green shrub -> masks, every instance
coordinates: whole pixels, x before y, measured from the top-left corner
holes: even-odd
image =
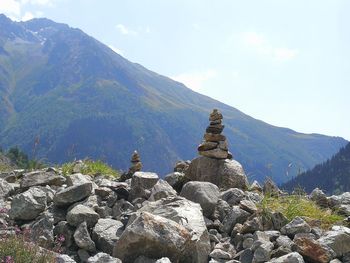
[[[84,160],[83,164],[84,164],[82,168],[81,169],[81,173],[84,174],[92,176],[103,175],[107,177],[115,178],[119,178],[120,177],[120,173],[105,163],[99,160],[95,161],[89,160]],[[76,163],[72,162],[68,163],[66,163],[62,165],[62,171],[64,175],[68,175],[72,174]]]
[[[8,263],[55,263],[55,257],[54,253],[50,253],[49,251],[44,251],[38,246],[32,243],[26,242],[22,236],[12,235],[11,236],[1,237],[0,240],[0,258],[1,262]]]
[[[319,221],[322,228],[326,229],[336,223],[342,222],[345,218],[335,213],[328,209],[324,209],[320,208],[317,204],[304,196],[296,195],[289,195],[287,196],[273,197],[269,196],[265,196],[260,206],[260,211],[263,217],[269,217],[271,212],[281,212],[288,220],[292,220],[297,216],[303,217],[307,221],[310,223],[317,221]]]

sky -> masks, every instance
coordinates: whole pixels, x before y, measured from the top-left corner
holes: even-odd
[[[102,42],[127,59],[141,64],[149,69],[183,83],[191,89],[221,101],[236,108],[253,117],[274,125],[291,128],[299,132],[324,134],[343,137],[350,140],[350,14],[350,0],[344,0],[164,0],[0,0],[0,13],[4,13],[12,19],[25,21],[35,17],[44,17],[79,28]]]

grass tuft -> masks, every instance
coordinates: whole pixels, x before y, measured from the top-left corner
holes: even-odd
[[[268,216],[269,213],[274,212],[280,212],[289,220],[291,220],[298,216],[303,217],[306,221],[312,225],[315,222],[320,222],[321,228],[325,229],[329,228],[336,223],[341,223],[344,219],[344,217],[334,213],[329,209],[323,209],[319,207],[316,203],[309,199],[304,196],[296,195],[290,195],[286,196],[281,196],[277,197],[265,196],[261,203],[260,210],[263,216]]]
[[[120,177],[120,173],[116,170],[114,169],[110,166],[103,162],[99,160],[95,161],[89,160],[84,160],[84,163],[80,171],[83,174],[92,176],[96,176],[101,175],[111,178],[118,178]],[[72,174],[74,170],[74,168],[76,164],[75,162],[70,162],[62,165],[62,171],[65,176]]]

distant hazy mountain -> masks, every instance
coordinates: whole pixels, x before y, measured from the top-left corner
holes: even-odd
[[[346,191],[350,191],[350,142],[336,154],[331,158],[321,164],[316,165],[313,169],[301,174],[295,178],[283,185],[283,188],[290,191],[297,187],[302,187],[308,192],[310,192],[317,187],[323,190],[329,194],[345,192]]]
[[[347,143],[344,139],[314,134],[310,135],[301,134],[289,129],[275,127],[248,116],[236,109],[190,90],[182,84],[148,70],[140,65],[130,62],[114,52],[106,46],[78,29],[46,19],[34,19],[27,22],[13,22],[5,16],[0,16],[0,145],[7,147],[17,145],[28,153],[35,153],[37,158],[44,158],[52,162],[62,162],[76,158],[90,157],[103,159],[117,168],[126,169],[129,165],[129,158],[134,149],[139,150],[145,170],[153,170],[163,175],[171,171],[174,162],[180,159],[192,159],[197,155],[196,148],[201,141],[208,122],[208,114],[214,108],[220,109],[224,115],[225,131],[230,145],[230,149],[236,159],[242,163],[251,178],[262,179],[267,175],[272,176],[278,182],[282,182],[289,178],[285,175],[288,168],[291,177],[299,168],[307,169],[331,156]]]

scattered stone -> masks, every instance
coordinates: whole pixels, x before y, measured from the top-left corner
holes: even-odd
[[[92,240],[90,236],[89,232],[87,228],[87,223],[84,221],[78,226],[74,234],[74,238],[75,242],[79,248],[83,249],[87,251],[92,252],[96,251],[95,243]]]
[[[119,259],[111,256],[105,253],[100,252],[94,256],[89,258],[87,262],[88,263],[121,263],[123,262]]]
[[[300,217],[295,217],[292,221],[283,227],[281,229],[281,233],[290,236],[294,236],[295,234],[302,233],[309,233],[311,232],[311,228],[305,221],[305,220]]]
[[[55,226],[53,231],[55,236],[60,237],[64,236],[64,242],[63,240],[62,245],[66,247],[70,247],[73,245],[74,239],[73,237],[74,233],[74,228],[68,224],[69,223],[65,221],[61,221]]]
[[[264,183],[263,187],[263,191],[265,195],[276,196],[280,195],[281,193],[281,191],[277,186],[272,180],[270,177],[267,177]]]
[[[110,219],[99,219],[94,228],[92,233],[92,237],[95,242],[98,249],[103,252],[110,254],[112,254],[115,243],[118,240],[124,229],[124,226],[122,222],[116,220]]]
[[[311,192],[310,197],[310,199],[314,201],[315,203],[321,207],[325,208],[328,207],[328,201],[326,195],[323,191],[318,188],[316,188]]]
[[[34,186],[43,186],[50,185],[61,186],[65,183],[66,179],[62,176],[58,175],[54,172],[38,171],[32,171],[34,172],[26,173],[24,174],[22,180],[20,184],[21,188],[28,188]]]
[[[55,259],[55,263],[76,263],[76,261],[72,259],[72,258],[65,254],[58,254]]]
[[[47,202],[47,197],[46,193],[39,188],[33,187],[28,190],[22,193],[15,196],[14,197],[11,204],[10,217],[16,220],[30,220],[34,219],[41,213],[45,210]]]
[[[320,244],[318,241],[311,238],[305,237],[298,237],[293,240],[297,247],[297,252],[298,252],[308,260],[312,262],[326,263],[330,262],[330,260],[334,258],[335,254],[333,250],[328,247],[328,246]]]
[[[243,199],[245,195],[243,191],[241,189],[235,188],[231,188],[223,192],[221,192],[220,198],[227,202],[228,204],[232,206],[234,205],[238,205]]]
[[[303,258],[300,254],[296,252],[291,252],[293,253],[290,253],[281,257],[272,259],[269,263],[303,263],[305,262]]]
[[[151,194],[149,200],[152,201],[156,201],[162,198],[166,198],[170,196],[176,196],[177,194],[177,192],[165,181],[160,179],[153,187],[150,191],[151,191]]]
[[[86,222],[88,227],[93,227],[97,222],[99,218],[99,216],[94,210],[89,207],[79,204],[73,207],[67,214],[66,218],[68,223],[73,226],[79,226],[82,222]]]
[[[79,185],[74,185],[66,188],[56,193],[53,200],[55,205],[60,206],[66,206],[79,201],[87,197],[91,194],[92,190],[92,184],[91,182],[87,182]]]
[[[148,199],[150,196],[152,187],[158,182],[159,178],[157,174],[156,173],[144,172],[135,172],[132,177],[131,182],[131,188],[129,200],[133,200],[140,197],[143,198]]]
[[[331,248],[336,253],[336,257],[340,257],[348,253],[350,253],[350,229],[345,227],[341,227],[343,228],[334,228],[330,231],[326,232],[318,241],[319,243],[327,246]]]
[[[214,210],[219,198],[220,193],[218,187],[212,183],[206,182],[191,181],[185,184],[182,189],[180,196],[184,197],[189,200],[200,204],[203,210],[204,216],[209,217],[213,214]]]
[[[0,179],[0,199],[2,199],[7,198],[13,191],[14,193],[14,188],[11,184],[6,181],[2,179]]]
[[[198,262],[194,261],[192,251],[187,250],[192,236],[186,228],[171,220],[146,212],[142,212],[125,230],[116,244],[113,255],[119,258],[125,263],[132,262],[139,256],[153,257],[160,258],[166,255],[172,262],[184,261],[186,258],[186,262]]]
[[[92,178],[88,175],[84,175],[80,173],[77,173],[70,175],[66,177],[66,182],[67,186],[71,186],[78,185],[86,183],[90,183],[92,182]]]
[[[257,208],[255,204],[254,203],[254,202],[247,200],[242,200],[239,205],[241,209],[242,209],[252,214],[256,213],[258,209]]]
[[[237,206],[233,206],[231,211],[230,212],[224,219],[222,223],[223,223],[223,231],[230,235],[232,231],[234,226],[238,223],[239,223],[243,224],[247,219],[250,215],[250,213],[249,213],[244,210],[243,210]]]
[[[259,183],[260,182],[258,182],[255,180],[254,180],[250,187],[250,190],[253,191],[262,192],[263,190],[263,189]]]

